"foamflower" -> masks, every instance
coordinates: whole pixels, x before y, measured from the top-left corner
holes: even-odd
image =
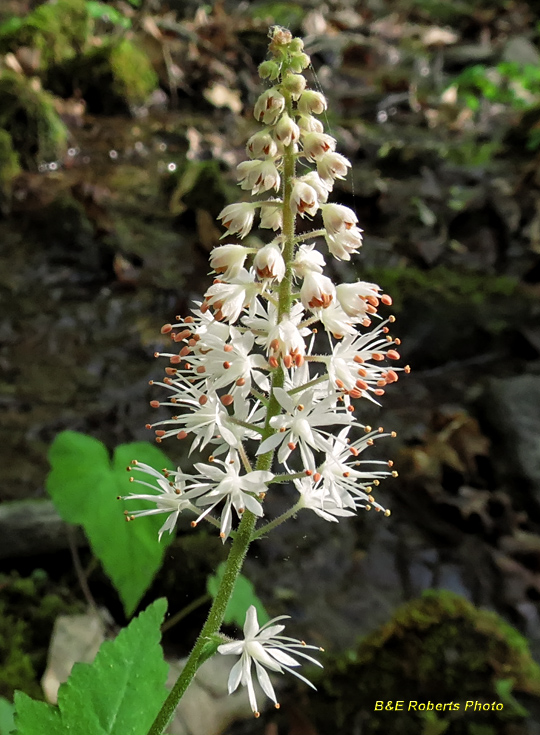
[[[278,673],[289,672],[314,689],[314,685],[295,670],[301,664],[291,654],[304,659],[315,665],[322,667],[319,661],[302,651],[308,649],[321,651],[322,649],[280,634],[286,627],[277,622],[290,617],[285,615],[274,618],[262,626],[259,626],[256,609],[252,604],[247,611],[243,630],[245,639],[222,644],[218,648],[218,653],[225,655],[236,655],[241,657],[231,669],[228,681],[229,695],[241,685],[247,688],[250,705],[257,718],[260,714],[256,697],[252,670],[254,665],[258,683],[266,696],[279,708],[274,688],[267,670]]]

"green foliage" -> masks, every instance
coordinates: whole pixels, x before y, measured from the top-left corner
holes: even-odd
[[[68,681],[59,688],[58,707],[32,700],[25,694],[18,692],[15,697],[17,735],[83,735],[146,735],[167,693],[165,687],[168,668],[164,660],[160,644],[160,628],[166,608],[166,601],[160,598],[130,623],[128,627],[121,631],[114,641],[103,643],[92,664],[76,663]]]
[[[516,62],[502,62],[494,67],[489,67],[479,64],[468,67],[453,80],[452,85],[457,88],[459,100],[470,109],[475,112],[480,109],[482,99],[505,106],[512,110],[525,111],[536,108],[540,105],[540,68],[533,64],[523,64]],[[540,146],[540,134],[533,129],[530,134],[527,145],[529,150],[534,150]]]
[[[305,8],[301,5],[296,3],[276,2],[265,2],[254,5],[251,14],[253,18],[283,26],[293,31],[299,27],[305,15]]]
[[[132,614],[162,563],[166,547],[173,537],[167,534],[159,544],[158,533],[164,519],[161,515],[145,516],[127,525],[117,498],[133,490],[126,468],[135,457],[157,469],[172,468],[170,460],[155,446],[145,442],[139,442],[117,446],[112,461],[105,446],[94,438],[73,431],[65,431],[58,435],[50,448],[49,457],[52,469],[47,479],[47,489],[64,521],[83,526],[93,551],[117,590],[127,615]],[[140,507],[145,507],[144,501],[140,501]]]
[[[514,698],[514,693],[524,693],[534,697],[540,696],[540,667],[534,662],[525,639],[496,613],[476,608],[464,598],[448,591],[427,591],[421,598],[410,602],[398,609],[390,621],[360,642],[357,648],[326,662],[322,685],[329,698],[319,705],[327,710],[326,717],[335,718],[338,730],[342,723],[356,722],[361,702],[372,713],[375,700],[397,700],[425,702],[464,702],[468,700],[487,702],[504,702],[504,710],[484,712],[472,720],[461,703],[459,711],[452,711],[452,735],[474,735],[470,725],[496,728],[506,722],[519,722],[528,713]],[[445,714],[442,723],[429,723],[422,712],[380,712],[376,718],[370,718],[365,735],[384,734],[391,728],[405,735],[416,735],[424,724],[424,732],[433,732],[432,726],[444,725]],[[346,735],[351,731],[346,728],[340,732]]]
[[[270,619],[261,601],[256,594],[252,583],[244,576],[240,574],[236,581],[235,587],[226,609],[224,617],[224,624],[230,624],[234,623],[241,627],[244,625],[247,610],[252,605],[256,607],[259,624],[262,625]],[[218,568],[215,575],[208,577],[207,584],[207,591],[213,598],[217,594],[225,569],[225,563],[221,563]]]
[[[14,707],[11,702],[0,696],[0,735],[10,735],[15,728],[14,717]]]
[[[27,167],[32,167],[36,160],[40,161],[55,160],[64,153],[67,142],[67,130],[56,111],[52,95],[41,89],[38,79],[29,79],[13,72],[3,71],[0,77],[0,128],[4,129],[11,137],[13,148],[18,152],[21,162]]]

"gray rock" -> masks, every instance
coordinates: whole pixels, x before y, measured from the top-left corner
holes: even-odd
[[[540,510],[540,375],[529,374],[505,379],[495,379],[491,381],[483,401],[485,417],[493,433],[493,457],[501,480],[511,486],[512,494],[519,498],[524,508]]]

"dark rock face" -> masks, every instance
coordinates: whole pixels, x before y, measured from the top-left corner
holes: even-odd
[[[484,399],[482,403],[487,421],[493,434],[496,451],[494,455],[495,463],[501,479],[509,488],[520,504],[534,516],[536,520],[540,519],[540,374],[527,374],[508,378],[491,380]]]

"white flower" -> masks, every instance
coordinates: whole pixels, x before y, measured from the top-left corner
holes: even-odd
[[[199,512],[192,500],[194,496],[191,492],[185,492],[185,479],[189,477],[180,472],[173,473],[176,477],[174,481],[168,478],[171,473],[164,471],[165,475],[146,464],[134,460],[128,470],[138,470],[157,480],[157,487],[153,484],[131,477],[130,480],[139,484],[149,487],[154,493],[139,494],[133,493],[119,498],[125,500],[131,500],[136,499],[156,503],[157,508],[125,512],[126,520],[130,521],[137,517],[157,514],[168,513],[169,516],[159,531],[158,537],[160,541],[164,531],[172,532],[178,519],[179,514],[184,510],[188,509],[196,513]]]
[[[307,132],[302,135],[301,140],[303,151],[307,158],[311,161],[318,160],[321,156],[330,151],[334,151],[336,147],[336,139],[327,134],[319,132]]]
[[[351,229],[356,224],[358,220],[355,213],[349,207],[333,203],[321,205],[321,210],[324,226],[329,234],[334,235],[342,231]]]
[[[297,276],[301,277],[305,277],[309,272],[322,273],[325,263],[324,257],[319,251],[315,250],[315,243],[310,244],[304,244],[299,247],[295,256],[292,266]]]
[[[335,297],[335,287],[331,279],[319,273],[313,271],[309,271],[305,274],[300,293],[301,300],[305,308],[315,309],[320,308],[326,309],[332,302]]]
[[[264,346],[268,354],[272,353],[275,358],[289,355],[293,360],[305,354],[305,343],[304,339],[311,331],[307,328],[300,328],[299,325],[304,315],[304,310],[302,304],[298,302],[292,306],[290,313],[278,321],[278,312],[275,306],[269,302],[267,309],[258,301],[255,308],[254,316],[244,317],[243,323],[251,329],[256,336],[255,340],[257,344]]]
[[[253,266],[257,272],[257,276],[261,279],[268,279],[280,282],[285,275],[286,269],[285,262],[282,255],[280,247],[275,243],[269,243],[261,248],[256,254],[253,262]]]
[[[239,244],[228,244],[216,247],[210,252],[210,267],[217,273],[224,274],[226,278],[231,278],[237,276],[242,270],[247,256],[254,251]]]
[[[291,194],[290,205],[292,213],[299,214],[303,217],[306,213],[312,216],[316,214],[319,206],[317,194],[315,189],[303,181],[296,180],[293,185]]]
[[[290,395],[281,388],[274,388],[274,396],[285,411],[281,414],[272,418],[270,424],[277,432],[264,440],[257,450],[257,454],[262,454],[279,447],[278,460],[284,464],[298,444],[304,468],[313,470],[315,466],[312,449],[319,451],[324,451],[326,447],[326,437],[329,433],[318,428],[323,427],[351,423],[352,419],[351,414],[343,407],[337,406],[336,396],[329,396],[319,401],[317,392],[312,389]]]
[[[269,133],[267,128],[252,135],[249,139],[246,146],[247,151],[251,158],[258,158],[263,156],[274,157],[277,155],[278,151],[277,145]]]
[[[381,289],[378,285],[361,281],[353,283],[347,283],[339,284],[336,288],[336,292],[337,298],[341,306],[348,315],[355,318],[361,318],[368,314],[375,314],[379,303]]]
[[[318,200],[321,202],[326,202],[331,188],[321,179],[316,171],[312,171],[302,176],[297,180],[304,182],[310,186],[316,191]]]
[[[357,333],[346,336],[334,346],[329,356],[322,358],[327,365],[330,378],[333,384],[339,389],[349,393],[352,398],[367,397],[371,400],[375,400],[370,394],[377,396],[383,395],[385,385],[398,381],[398,376],[395,369],[390,368],[384,364],[385,357],[391,360],[399,359],[399,354],[392,348],[392,342],[387,342],[384,323],[377,329],[362,335]]]
[[[195,463],[195,469],[200,473],[192,486],[192,493],[198,493],[200,497],[197,501],[198,506],[211,505],[200,517],[205,515],[225,498],[225,503],[221,516],[220,537],[224,540],[229,536],[232,525],[232,508],[236,509],[236,514],[240,517],[246,509],[259,517],[263,517],[263,508],[256,496],[267,491],[266,483],[270,482],[274,476],[270,471],[254,471],[241,475],[241,465],[237,452],[229,452],[225,460],[214,460],[214,464]],[[222,465],[223,471],[214,465]]]
[[[247,687],[250,705],[257,718],[259,714],[253,682],[252,667],[254,663],[258,682],[265,694],[277,705],[276,695],[266,669],[278,673],[289,672],[314,689],[316,688],[304,677],[293,669],[301,664],[291,654],[302,657],[312,663],[322,667],[317,660],[297,649],[322,650],[286,636],[278,635],[285,629],[284,625],[275,625],[279,621],[290,616],[279,616],[271,620],[263,626],[259,626],[255,607],[251,605],[247,612],[244,627],[244,640],[222,644],[218,648],[218,652],[224,655],[236,655],[241,657],[231,669],[228,682],[229,694],[234,692],[241,685]]]
[[[261,207],[260,213],[261,215],[260,227],[263,228],[276,230],[282,228],[283,208],[283,203],[279,200],[266,200]],[[276,201],[276,205],[267,203]]]
[[[268,125],[274,124],[285,107],[285,97],[275,88],[271,88],[259,96],[254,108],[254,115],[255,119]]]
[[[274,133],[276,140],[280,142],[284,146],[289,146],[292,142],[296,142],[300,136],[300,130],[297,124],[290,117],[287,113],[284,113],[274,128]]]
[[[301,130],[308,132],[324,133],[324,127],[322,123],[316,118],[311,115],[306,115],[302,114],[297,117],[297,122]]]
[[[241,238],[244,238],[251,230],[253,223],[255,211],[257,205],[249,202],[233,203],[225,207],[218,216],[224,226],[227,230],[223,237],[232,233],[239,233]]]
[[[305,90],[300,97],[298,103],[298,108],[299,112],[305,115],[320,114],[327,109],[327,102],[325,97],[320,93],[313,90]]]
[[[344,230],[334,235],[326,234],[325,238],[330,253],[339,260],[349,261],[351,254],[355,253],[362,244],[362,230],[355,226],[348,230]]]
[[[260,291],[260,286],[254,282],[254,275],[242,268],[234,278],[227,282],[220,282],[216,283],[208,289],[205,295],[205,302],[216,309],[216,319],[220,320],[223,319],[232,323],[236,321],[245,307],[249,306],[253,301],[256,294]]]
[[[339,304],[334,301],[325,308],[314,309],[313,312],[322,323],[326,331],[333,335],[336,339],[340,339],[345,335],[356,335],[356,330],[352,325],[352,320],[341,307]]]
[[[300,495],[300,499],[298,503],[298,509],[304,508],[313,510],[319,516],[325,520],[334,522],[338,522],[338,517],[354,516],[354,511],[347,510],[328,493],[323,485],[318,481],[314,481],[312,477],[306,477],[299,480],[294,480],[294,484]]]
[[[229,446],[235,447],[251,433],[245,429],[231,424],[230,417],[218,395],[208,382],[201,386],[191,382],[189,377],[180,375],[179,379],[162,385],[175,393],[168,402],[151,401],[151,406],[171,406],[177,409],[187,409],[188,413],[182,413],[165,420],[147,425],[147,428],[164,427],[173,427],[156,430],[157,441],[173,436],[183,441],[191,432],[194,438],[190,448],[190,453],[200,446],[201,449],[218,436]],[[242,428],[242,436],[238,432],[238,428]],[[188,376],[192,371],[186,371]]]
[[[254,340],[254,335],[248,331],[243,334],[234,327],[230,327],[230,342],[217,336],[217,340],[203,339],[193,348],[194,352],[190,356],[191,370],[185,372],[196,379],[199,374],[201,380],[210,382],[214,390],[229,388],[229,395],[247,398],[251,390],[253,381],[263,390],[267,391],[269,387],[269,382],[264,372],[269,369],[268,363],[263,356],[252,351]]]
[[[334,152],[329,152],[321,156],[317,161],[317,171],[322,180],[332,184],[335,179],[344,179],[347,174],[347,168],[351,166],[351,164],[345,157],[338,153]]]
[[[257,194],[272,189],[278,190],[280,186],[280,176],[274,160],[270,159],[247,161],[241,162],[237,167],[237,177],[241,185],[241,189],[251,189],[251,194]]]
[[[374,508],[388,516],[390,513],[372,497],[373,485],[378,485],[381,480],[389,477],[392,473],[387,469],[382,470],[372,468],[383,466],[387,468],[393,465],[387,462],[374,460],[359,460],[358,458],[365,449],[372,446],[375,440],[389,435],[379,430],[374,431],[367,427],[364,436],[352,443],[348,438],[350,427],[346,427],[336,436],[331,438],[331,447],[327,449],[325,461],[318,469],[315,477],[319,478],[328,496],[332,497],[338,505],[356,508]]]

